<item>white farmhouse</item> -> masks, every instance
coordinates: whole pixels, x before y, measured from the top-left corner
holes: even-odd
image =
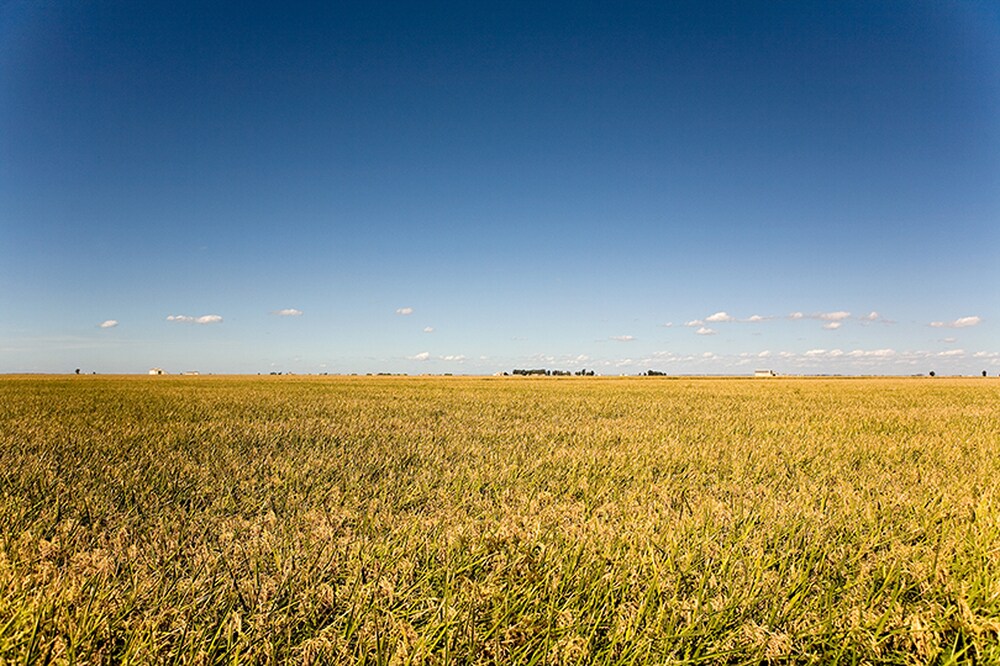
[[[759,369],[754,371],[754,377],[775,377],[778,375],[775,371],[767,369]]]
[[[149,370],[148,374],[151,375],[165,375],[166,373],[162,368],[154,367]]]

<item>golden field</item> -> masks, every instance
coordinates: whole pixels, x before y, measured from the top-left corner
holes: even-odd
[[[877,379],[237,377],[73,377],[0,377],[0,663],[340,663],[451,664],[840,663],[1000,663],[1000,382],[994,379]]]

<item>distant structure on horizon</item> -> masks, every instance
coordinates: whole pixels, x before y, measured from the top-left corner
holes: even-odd
[[[778,375],[775,371],[767,369],[759,369],[754,371],[754,377],[775,377]]]
[[[154,367],[155,368],[151,368],[148,372],[149,375],[163,375],[167,374],[162,368]]]

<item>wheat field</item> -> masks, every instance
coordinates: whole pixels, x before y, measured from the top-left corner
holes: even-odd
[[[1000,663],[1000,381],[980,378],[750,379],[727,378],[69,377],[0,377],[0,663],[300,663],[463,664],[829,663],[858,664]]]

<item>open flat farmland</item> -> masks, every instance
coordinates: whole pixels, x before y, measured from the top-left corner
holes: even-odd
[[[852,379],[121,377],[0,378],[0,662],[349,663],[897,663],[1000,662],[1000,383],[995,379]]]

